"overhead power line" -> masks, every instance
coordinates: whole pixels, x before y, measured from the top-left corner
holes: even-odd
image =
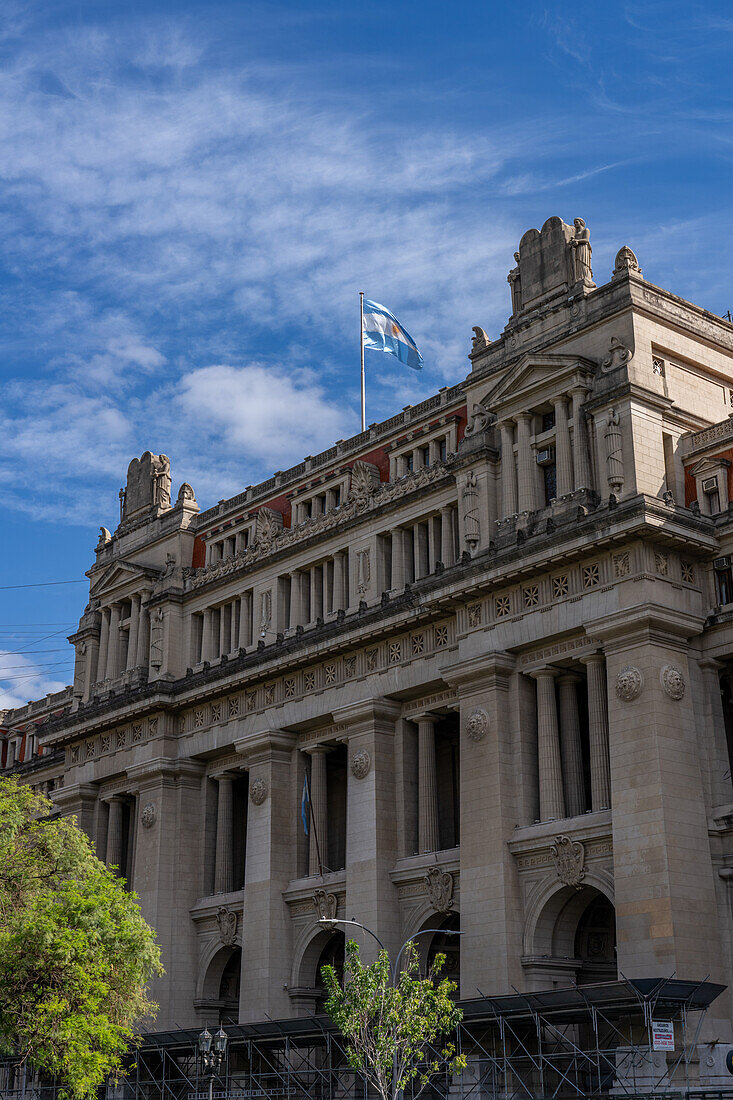
[[[74,580],[70,580],[43,582],[38,582],[26,584],[16,585],[0,586],[0,590],[22,589],[29,588],[73,584],[88,584],[87,580],[76,579]]]

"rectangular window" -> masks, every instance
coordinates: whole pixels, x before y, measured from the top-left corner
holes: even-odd
[[[404,456],[404,460],[405,470],[406,473],[413,471],[413,453],[411,452]]]
[[[447,440],[448,439],[444,438],[438,441],[439,451],[439,457],[441,462],[445,462],[447,457]]]
[[[716,578],[718,593],[718,601],[721,606],[729,604],[733,601],[733,576],[730,568],[722,570],[716,570],[715,574]]]
[[[426,446],[420,449],[421,463],[423,467],[430,467],[430,446]]]
[[[549,505],[553,499],[557,497],[556,480],[556,465],[553,463],[542,467],[544,480],[545,504]]]
[[[721,511],[719,490],[717,488],[713,490],[705,492],[705,497],[707,504],[707,511],[709,515],[716,515]]]
[[[334,508],[340,507],[341,501],[341,489],[339,485],[332,490],[333,498],[333,504]]]
[[[544,413],[542,415],[542,432],[548,431],[555,427],[555,413],[554,412]]]

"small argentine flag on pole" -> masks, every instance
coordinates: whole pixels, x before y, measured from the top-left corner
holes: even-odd
[[[361,326],[361,397],[362,431],[366,430],[364,348],[385,352],[395,355],[401,362],[416,370],[422,369],[423,359],[415,342],[404,327],[386,307],[370,300],[364,300],[364,292],[360,292]]]

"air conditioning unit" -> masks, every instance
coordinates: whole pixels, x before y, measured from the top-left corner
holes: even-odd
[[[717,477],[710,477],[702,480],[702,486],[703,492],[718,492],[718,481]]]
[[[536,457],[536,461],[538,465],[543,466],[551,465],[555,460],[555,451],[554,446],[537,452]]]
[[[727,555],[714,559],[713,566],[716,571],[723,571],[731,567],[731,556]]]

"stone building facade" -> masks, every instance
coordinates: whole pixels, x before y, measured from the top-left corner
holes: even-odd
[[[445,947],[463,997],[545,989],[613,978],[668,976],[730,984],[733,974],[731,891],[733,880],[733,680],[733,325],[645,281],[633,251],[621,247],[609,282],[594,284],[588,229],[553,218],[524,234],[509,278],[513,312],[500,336],[475,328],[467,380],[201,513],[187,483],[172,498],[169,458],[147,452],[130,464],[115,533],[102,529],[90,573],[90,598],[74,635],[75,681],[66,694],[5,715],[5,766],[50,792],[58,812],[75,814],[105,860],[128,878],[162,944],[166,974],[157,982],[158,1028],[297,1017],[320,1004],[319,965],[343,952],[343,934],[318,923],[319,916],[357,918],[394,950],[418,933],[423,958]],[[730,1041],[730,1006],[725,992],[711,1007],[705,1028]],[[306,774],[312,802],[308,834],[301,823]]]

